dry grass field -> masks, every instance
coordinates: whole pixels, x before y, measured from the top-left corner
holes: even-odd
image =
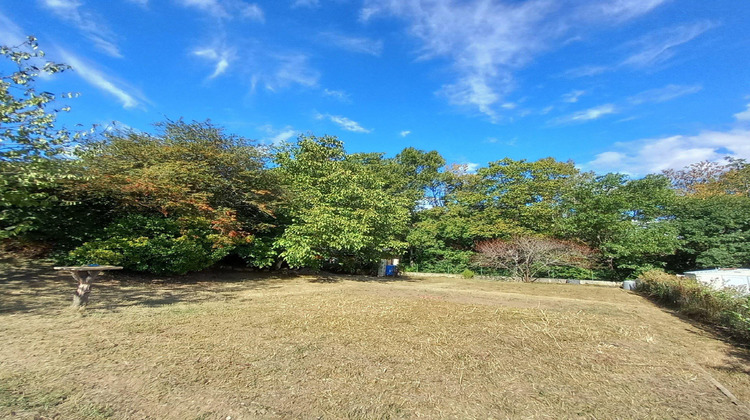
[[[182,278],[183,284],[166,280],[147,283],[121,273],[107,274],[93,290],[89,307],[82,312],[69,308],[73,280],[48,268],[15,268],[5,265],[0,280],[0,418],[116,419],[377,418],[542,418],[546,419],[675,418],[728,419],[750,418],[750,364],[747,352],[631,293],[615,288],[550,284],[524,284],[444,278],[417,279],[383,282],[357,277],[276,276],[234,272],[216,272]],[[738,405],[716,387],[719,383],[738,398]]]

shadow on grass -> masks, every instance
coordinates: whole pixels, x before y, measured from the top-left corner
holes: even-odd
[[[93,283],[88,309],[115,311],[134,306],[157,307],[181,303],[198,303],[212,301],[226,301],[239,299],[238,291],[282,288],[284,282],[297,279],[307,279],[312,283],[331,284],[349,281],[382,283],[399,282],[418,282],[419,280],[406,277],[383,277],[348,275],[302,270],[283,270],[274,272],[222,269],[216,269],[180,276],[159,276],[124,271],[106,272]],[[0,313],[28,313],[55,314],[70,307],[77,283],[68,272],[53,271],[53,264],[48,261],[14,266],[7,264],[0,267]]]
[[[211,301],[225,301],[237,298],[237,291],[246,290],[280,288],[281,284],[288,276],[259,273],[245,273],[215,270],[184,276],[152,276],[123,272],[106,272],[93,283],[88,308],[116,311],[126,307],[137,306],[156,307],[184,302],[195,303]],[[43,263],[34,267],[22,266],[12,267],[4,266],[0,272],[0,314],[9,313],[32,313],[55,314],[68,308],[72,302],[72,295],[78,285],[69,273],[54,271],[50,263]]]
[[[304,275],[308,277],[316,277],[308,281],[312,283],[338,283],[345,280],[359,282],[386,283],[401,282],[416,283],[420,281],[419,279],[412,278],[404,276],[386,277],[379,277],[371,275],[358,275],[340,274],[324,272],[320,272],[316,273],[312,272]]]

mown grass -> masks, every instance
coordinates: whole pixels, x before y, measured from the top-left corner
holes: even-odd
[[[0,285],[0,417],[36,418],[173,418],[178,419],[305,418],[748,418],[744,407],[735,405],[706,378],[703,369],[747,404],[750,396],[747,353],[671,315],[635,294],[616,289],[566,285],[502,283],[462,279],[424,279],[383,283],[355,277],[327,277],[325,283],[314,277],[277,277],[232,273],[213,273],[190,278],[188,283],[144,283],[110,275],[94,290],[89,308],[82,312],[69,309],[70,280],[45,270],[34,272],[9,270]]]

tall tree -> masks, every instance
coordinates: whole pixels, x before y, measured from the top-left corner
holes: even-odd
[[[289,199],[284,210],[286,228],[276,242],[276,246],[290,266],[338,269],[348,271],[373,267],[382,256],[402,253],[406,246],[404,241],[408,228],[409,212],[413,202],[401,195],[388,195],[389,188],[379,169],[379,157],[368,156],[376,162],[369,161],[361,155],[348,156],[342,142],[334,137],[316,137],[301,137],[297,142],[276,155],[277,170],[287,189]]]

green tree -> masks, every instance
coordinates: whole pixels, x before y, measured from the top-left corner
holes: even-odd
[[[552,158],[546,158],[531,162],[524,160],[517,161],[506,158],[498,161],[492,162],[485,168],[481,168],[476,172],[482,180],[481,185],[482,190],[475,205],[496,211],[498,216],[532,232],[549,234],[553,232],[562,215],[561,202],[571,194],[576,176],[579,172],[572,162],[559,162]]]
[[[14,47],[0,46],[0,55],[9,61],[7,68],[11,69],[10,73],[0,72],[0,238],[18,237],[44,229],[40,213],[64,201],[58,194],[60,181],[70,177],[66,170],[66,162],[58,158],[73,137],[67,130],[56,127],[56,114],[70,110],[67,106],[54,107],[55,95],[49,92],[36,90],[36,80],[42,74],[52,75],[68,70],[70,66],[52,62],[43,62],[45,55],[39,48],[36,38],[31,35],[23,44]]]
[[[735,267],[750,266],[750,197],[742,195],[720,195],[706,197],[692,196],[680,197],[674,206],[675,220],[681,241],[678,253],[671,259],[669,268],[676,271],[683,271],[698,268]]]
[[[407,233],[411,201],[401,195],[388,195],[389,186],[380,169],[380,157],[370,156],[370,161],[363,159],[363,155],[347,155],[342,142],[333,137],[326,136],[321,138],[311,136],[300,138],[296,143],[279,152],[276,157],[277,169],[288,191],[288,201],[284,209],[286,228],[275,244],[289,266],[338,269],[346,271],[354,271],[361,268],[371,269],[383,255],[400,254],[406,248],[405,237]]]
[[[559,226],[558,235],[573,239],[581,240],[598,251],[605,265],[612,269],[615,277],[624,278],[654,267],[663,267],[665,259],[676,250],[678,243],[676,227],[672,220],[671,205],[674,199],[674,193],[670,188],[669,180],[665,176],[649,175],[642,179],[631,180],[620,174],[608,174],[601,176],[584,173],[566,204],[567,210]]]

